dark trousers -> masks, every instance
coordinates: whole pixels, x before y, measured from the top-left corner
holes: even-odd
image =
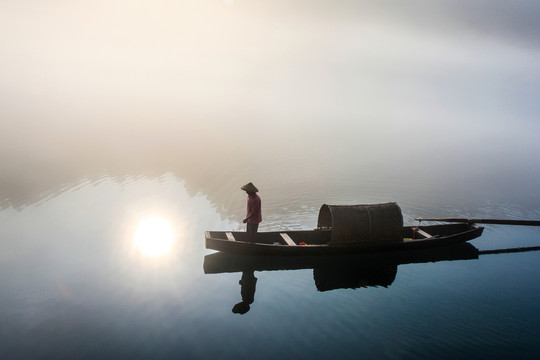
[[[248,242],[254,243],[255,241],[256,243],[256,236],[259,224],[253,224],[247,223],[247,232]]]

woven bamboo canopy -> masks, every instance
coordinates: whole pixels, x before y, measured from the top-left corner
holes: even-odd
[[[383,204],[357,205],[323,205],[319,211],[318,224],[318,228],[332,230],[331,243],[340,243],[378,241],[385,242],[402,241],[403,223],[402,213],[400,207],[395,203],[387,203]]]

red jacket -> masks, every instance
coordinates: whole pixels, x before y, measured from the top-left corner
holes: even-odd
[[[248,196],[247,207],[247,212],[246,217],[247,219],[247,223],[252,224],[257,224],[261,222],[262,220],[261,201],[260,197],[256,194],[253,194]]]

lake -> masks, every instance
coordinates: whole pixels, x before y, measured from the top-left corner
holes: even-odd
[[[486,251],[540,246],[540,227],[488,225],[466,254],[452,257],[440,253],[417,261],[365,266],[366,257],[341,259],[328,264],[262,264],[253,274],[243,268],[241,258],[217,261],[213,251],[204,248],[205,230],[244,230],[246,194],[239,187],[251,181],[260,189],[263,215],[260,231],[316,228],[320,205],[398,202],[406,225],[415,225],[417,217],[540,219],[539,113],[540,49],[534,28],[538,5],[521,3],[514,7],[498,2],[498,15],[487,16],[471,4],[462,9],[438,1],[388,7],[386,2],[246,2],[232,1],[163,1],[158,5],[115,2],[108,4],[13,3],[3,5],[0,62],[0,240],[0,357],[4,359],[64,358],[301,359],[459,359],[528,359],[540,357],[540,251],[491,254]],[[232,312],[243,297],[251,297],[249,308]]]

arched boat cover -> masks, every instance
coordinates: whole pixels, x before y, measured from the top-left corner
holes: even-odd
[[[318,229],[332,229],[331,243],[337,243],[360,242],[374,241],[389,242],[395,242],[402,241],[403,225],[403,219],[400,207],[395,203],[387,203],[383,204],[359,205],[323,205],[320,210],[318,220]]]

